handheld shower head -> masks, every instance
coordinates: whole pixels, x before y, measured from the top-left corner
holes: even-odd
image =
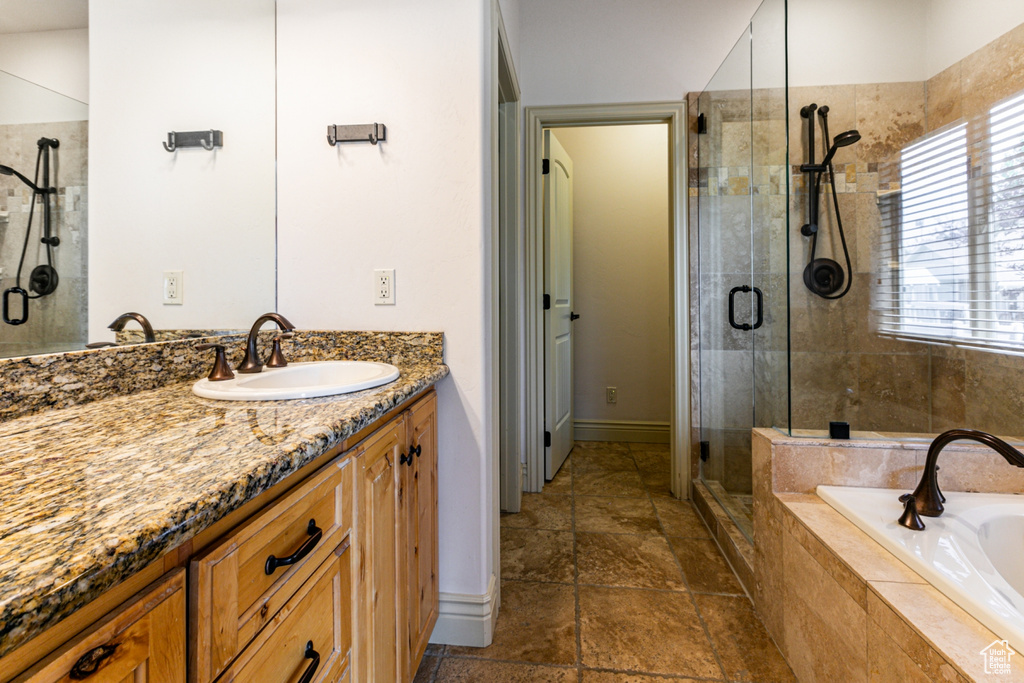
[[[857,130],[849,130],[836,135],[824,159],[822,160],[821,165],[827,167],[839,148],[851,145],[859,141],[862,137]]]
[[[8,166],[0,165],[0,174],[17,177],[36,193],[39,193],[43,192],[36,184],[19,172]]]

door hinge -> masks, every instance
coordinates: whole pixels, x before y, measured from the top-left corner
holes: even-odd
[[[702,462],[707,462],[710,456],[710,441],[700,441],[700,458]]]
[[[697,134],[707,134],[707,123],[706,114],[702,113],[698,115],[697,122]]]
[[[545,431],[544,434],[544,447],[546,448],[551,446],[551,434],[549,431]]]
[[[551,308],[550,295],[545,293],[543,296],[543,309],[548,310]]]
[[[550,159],[542,159],[542,175],[546,175],[550,173]]]

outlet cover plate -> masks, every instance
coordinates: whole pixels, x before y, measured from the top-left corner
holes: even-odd
[[[163,276],[163,305],[183,305],[183,271],[178,270],[176,271],[164,271]]]
[[[395,269],[378,269],[374,271],[374,301],[375,305],[395,305]]]

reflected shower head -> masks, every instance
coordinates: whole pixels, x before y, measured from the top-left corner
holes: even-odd
[[[2,165],[0,165],[0,174],[11,176],[10,175],[15,176],[21,180],[35,192],[42,192],[32,181],[22,174],[10,167]]]
[[[821,166],[828,166],[834,156],[839,148],[851,145],[859,141],[862,137],[857,130],[850,130],[837,134],[833,141],[831,146],[821,164]]]

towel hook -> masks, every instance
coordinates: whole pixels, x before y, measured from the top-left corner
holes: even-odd
[[[176,149],[176,133],[172,131],[168,133],[168,140],[169,141],[162,143],[166,151],[170,152],[174,152]]]
[[[215,147],[214,142],[214,130],[210,128],[209,133],[209,139],[201,137],[199,141],[202,147],[208,151],[212,151]]]

